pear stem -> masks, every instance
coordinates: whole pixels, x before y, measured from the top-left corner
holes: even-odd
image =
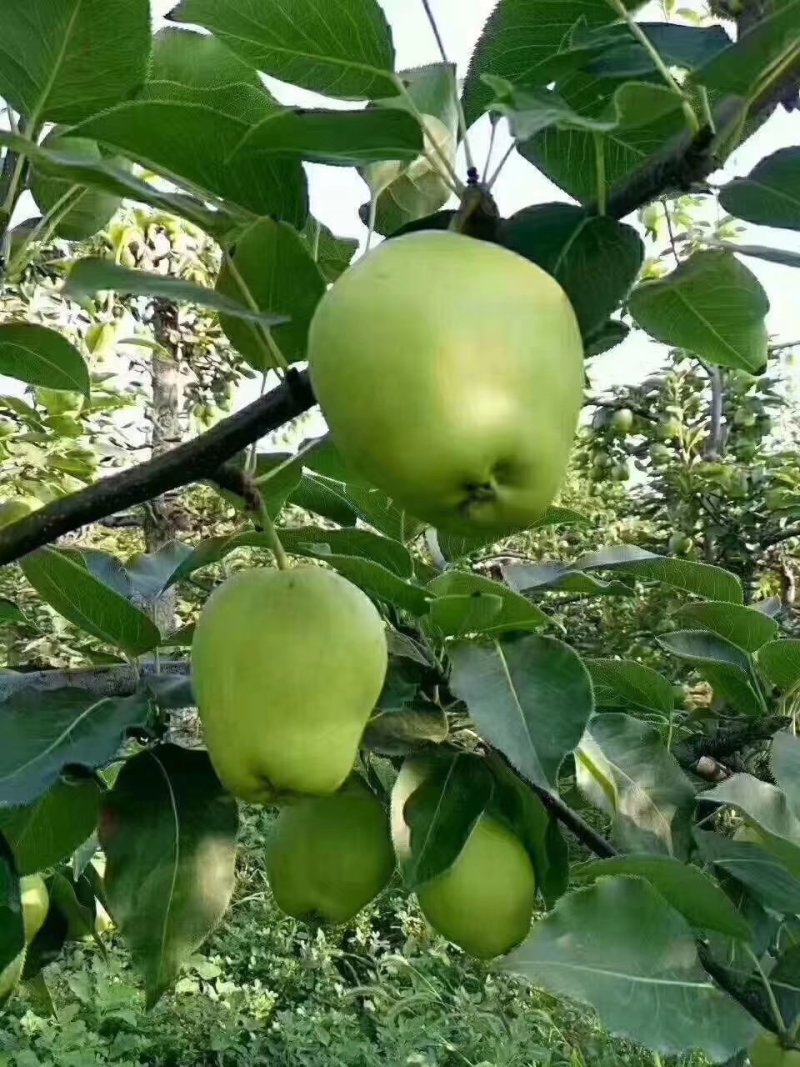
[[[259,493],[259,505],[257,513],[260,524],[267,535],[279,569],[284,570],[290,569],[291,565],[263,498]]]

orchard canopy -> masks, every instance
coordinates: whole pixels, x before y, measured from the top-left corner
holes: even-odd
[[[445,0],[178,0],[0,0],[0,625],[0,1001],[27,987],[47,990],[47,969],[76,935],[100,939],[112,923],[153,1006],[231,911],[240,816],[252,805],[276,810],[262,849],[276,905],[314,928],[347,923],[389,886],[401,886],[432,928],[467,954],[564,1000],[590,1006],[605,1029],[666,1057],[700,1053],[707,1062],[789,1067],[800,1059],[800,636],[795,599],[800,520],[800,463],[791,364],[800,261],[800,1],[497,0],[485,21]],[[426,65],[403,67],[410,26],[427,36]],[[464,64],[451,43],[463,39],[461,19],[476,23],[477,43]],[[361,193],[346,212],[337,189]]]

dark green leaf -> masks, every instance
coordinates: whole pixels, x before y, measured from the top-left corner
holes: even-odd
[[[715,833],[696,831],[696,836],[705,858],[746,887],[753,896],[765,906],[780,913],[795,915],[800,911],[800,880],[794,878],[776,858],[758,844],[730,839]]]
[[[312,315],[326,288],[325,281],[306,244],[291,226],[267,218],[257,221],[238,238],[230,260],[224,259],[215,291],[220,299],[258,310],[265,325],[283,322],[272,331],[274,342],[287,361],[294,362],[305,357],[308,330]],[[247,323],[223,313],[220,322],[230,341],[252,367],[262,372],[275,365],[275,358],[264,332]]]
[[[499,615],[503,607],[503,600],[500,596],[484,592],[477,592],[472,594],[442,595],[431,601],[428,619],[430,629],[437,635],[442,637],[463,636],[469,634],[484,634],[493,630],[493,622]]]
[[[308,246],[312,256],[326,281],[332,284],[346,270],[358,249],[359,243],[356,239],[338,237],[315,218],[309,217],[302,235]]]
[[[3,48],[0,54],[0,95],[27,118],[31,126],[39,127],[43,120],[72,124],[105,109],[134,93],[144,81],[151,48],[150,6],[148,0],[30,0],[23,7],[15,0],[0,0],[0,24],[3,28]]]
[[[800,0],[786,0],[780,4],[772,5],[739,40],[698,69],[692,77],[693,81],[719,93],[739,96],[749,100],[758,90],[770,66],[789,62],[800,54]]]
[[[73,132],[113,147],[178,184],[184,183],[226,200],[249,213],[272,216],[302,226],[307,216],[307,192],[305,178],[300,161],[262,157],[257,160],[237,160],[234,166],[231,158],[241,140],[255,121],[271,113],[278,107],[263,90],[237,85],[206,89],[173,88],[170,83],[156,82],[140,99],[119,105],[81,124]]]
[[[690,26],[677,23],[639,22],[640,29],[659,54],[669,65],[691,70],[703,64],[731,45],[731,39],[721,26]],[[596,42],[596,57],[589,65],[588,69],[600,76],[632,78],[654,73],[656,69],[652,56],[645,47],[633,40],[627,25],[617,24],[589,34],[574,34],[573,44],[586,48]]]
[[[769,309],[769,300],[758,279],[731,254],[725,251],[704,251],[695,253],[666,278],[643,283],[632,294],[629,305],[632,316],[641,327],[657,340],[687,350],[712,363],[757,374],[764,370],[767,358],[767,333],[765,317]]]
[[[568,50],[571,31],[580,26],[597,27],[617,20],[613,8],[604,0],[561,0],[556,5],[548,0],[501,0],[492,13],[474,50],[464,88],[463,99],[467,121],[470,125],[485,111],[492,98],[492,91],[482,79],[483,74],[503,76],[516,85],[529,86],[548,84],[558,73],[553,71],[553,59]],[[561,57],[566,64],[565,69],[570,70],[573,63],[567,58]]]
[[[25,807],[0,809],[0,830],[14,853],[18,871],[21,876],[32,874],[53,866],[69,857],[92,833],[96,826],[103,790],[95,777],[71,781],[57,782],[34,803]]]
[[[40,172],[61,178],[71,186],[80,185],[104,190],[120,198],[126,198],[150,205],[161,211],[184,218],[211,234],[225,233],[233,222],[224,210],[211,211],[200,201],[180,193],[165,192],[133,174],[117,161],[101,158],[96,160],[39,146],[16,133],[0,130],[0,144],[28,157]]]
[[[708,662],[736,667],[746,673],[749,668],[749,660],[746,654],[728,641],[705,630],[688,630],[669,633],[657,638],[660,645],[672,654],[693,663],[704,664]]]
[[[173,576],[178,568],[185,563],[192,553],[192,549],[186,545],[172,540],[153,553],[137,555],[127,562],[126,568],[132,587],[136,594],[146,601],[155,601],[173,581]]]
[[[545,204],[524,209],[502,223],[498,236],[499,243],[527,258],[555,277],[567,294],[576,313],[584,337],[590,336],[599,329],[627,295],[637,276],[643,260],[644,252],[642,241],[633,229],[607,217],[590,216],[580,207],[564,204]]]
[[[666,750],[658,730],[625,714],[607,713],[594,718],[578,750],[576,758],[577,780],[580,789],[595,806],[613,819],[613,835],[624,850],[663,853],[682,857],[687,849],[686,820],[694,799],[694,790],[673,756]]]
[[[778,630],[777,621],[754,609],[724,602],[709,601],[684,605],[676,614],[675,618],[688,621],[709,630],[748,653],[754,653],[773,638]]]
[[[592,685],[587,670],[576,653],[568,646],[555,639],[531,635],[503,638],[490,643],[456,642],[448,650],[452,667],[450,685],[454,694],[465,703],[483,739],[502,753],[525,779],[546,789],[555,789],[559,769],[564,759],[578,745],[593,711]]]
[[[663,557],[631,545],[617,545],[582,557],[573,564],[571,569],[580,571],[593,570],[611,570],[629,573],[640,579],[656,580],[705,598],[735,603],[743,603],[743,592],[741,583],[734,575],[720,567],[675,558]]]
[[[59,689],[39,693],[19,691],[0,703],[0,804],[7,806],[29,804],[45,793],[58,781],[63,769],[76,765],[95,770],[113,757],[129,728],[145,724],[149,713],[149,703],[140,696],[98,699],[80,689]]]
[[[402,542],[410,541],[422,530],[423,524],[408,513],[400,508],[383,492],[370,486],[349,482],[345,487],[346,498],[355,508],[364,521],[386,535]]]
[[[800,253],[766,246],[744,245],[737,244],[733,245],[725,244],[725,248],[740,255],[757,258],[780,265],[795,268],[800,267]]]
[[[309,472],[304,472],[299,484],[289,496],[288,502],[314,514],[327,518],[341,526],[356,526],[357,512],[352,502],[346,498],[344,484]]]
[[[773,775],[777,784],[783,791],[789,804],[796,816],[800,819],[800,740],[794,734],[787,731],[781,731],[773,737],[771,749],[771,764]]]
[[[671,683],[656,671],[633,660],[592,659],[585,661],[594,685],[609,689],[622,697],[625,702],[636,707],[658,711],[665,716],[670,716],[674,708],[674,699]]]
[[[599,878],[620,875],[628,875],[645,879],[678,912],[694,927],[717,931],[732,938],[748,941],[753,936],[750,926],[715,882],[696,866],[685,864],[671,857],[651,854],[633,854],[585,862],[573,868],[572,875],[581,882],[594,882]]]
[[[585,355],[587,359],[604,353],[625,341],[630,332],[630,327],[623,323],[615,320],[609,320],[585,340]]]
[[[0,326],[0,373],[33,385],[59,390],[77,392],[88,397],[90,389],[89,372],[82,355],[65,337],[55,331],[33,323],[8,323]]]
[[[281,528],[279,532],[284,548],[290,553],[305,556],[318,557],[321,546],[327,546],[332,554],[360,557],[377,563],[403,578],[411,578],[413,573],[412,559],[407,549],[400,542],[360,529],[333,530],[316,527]]]
[[[503,567],[503,575],[507,583],[518,592],[545,592],[551,590],[592,596],[597,595],[630,596],[634,595],[634,590],[631,586],[621,582],[600,580],[591,575],[572,569],[567,565],[557,562],[545,562],[536,564],[513,564]]]
[[[468,632],[493,633],[516,631],[535,630],[550,624],[551,620],[535,605],[504,585],[479,575],[461,571],[447,571],[428,583],[428,588],[437,598],[431,605],[431,618],[445,636],[454,636]],[[444,619],[437,617],[436,606],[440,597],[451,599],[458,598],[465,601],[462,605],[464,616],[457,610],[449,610],[450,621],[456,623],[456,628],[442,627]],[[481,611],[477,603],[488,598],[501,600],[496,611],[487,610],[483,621],[473,613]],[[450,609],[457,609],[459,605],[451,604]]]
[[[727,184],[720,192],[719,200],[722,207],[732,215],[754,224],[800,230],[800,147],[794,146],[781,149],[760,161],[746,178],[738,178]]]
[[[361,744],[371,751],[390,756],[404,755],[415,752],[425,743],[441,744],[448,738],[449,728],[445,712],[438,705],[419,702],[396,708],[379,709],[369,722]]]
[[[406,801],[403,814],[410,829],[410,855],[403,865],[404,880],[410,888],[415,888],[446,872],[458,858],[477,822],[483,814],[491,798],[493,787],[492,777],[483,759],[472,754],[462,753],[436,763],[434,770]]]
[[[421,616],[427,613],[429,604],[429,595],[421,587],[403,579],[379,564],[370,560],[359,557],[325,552],[321,545],[317,551],[316,556],[358,586],[371,597],[388,603],[415,616]]]
[[[393,159],[414,160],[423,150],[422,130],[417,120],[406,111],[375,108],[361,111],[333,111],[289,109],[273,113],[254,126],[243,138],[233,156],[233,164],[243,159],[249,161],[265,156],[295,157],[317,163],[347,166],[358,166],[371,162]]]
[[[183,963],[197,950],[224,914],[233,892],[238,813],[235,800],[221,788],[205,752],[182,749],[173,745],[164,745],[154,750],[143,752],[126,763],[104,805],[101,826],[101,842],[107,857],[105,884],[109,909],[145,979],[148,1003],[153,1005],[175,979]]]
[[[182,0],[169,16],[171,20],[200,25],[209,30],[252,66],[279,79],[325,95],[349,99],[363,99],[383,95],[393,90],[394,51],[389,26],[376,0],[339,0],[322,8],[313,0],[294,0],[289,10],[281,0]]]
[[[11,601],[4,598],[0,598],[0,626],[10,625],[25,622],[25,617],[19,607]]]
[[[738,773],[714,788],[702,794],[703,799],[722,804],[728,804],[745,816],[747,821],[756,825],[763,835],[766,847],[780,859],[795,877],[800,878],[800,818],[792,809],[783,791],[746,773]]]
[[[698,962],[693,934],[685,919],[669,906],[663,896],[643,879],[620,876],[599,880],[594,886],[564,896],[549,915],[535,924],[531,936],[507,958],[504,967],[557,995],[570,997],[594,1007],[606,1029],[667,1055],[701,1050],[715,1063],[727,1059],[754,1038],[758,1025],[739,1005],[716,988]]]
[[[110,644],[123,649],[131,655],[139,655],[156,647],[160,642],[160,633],[150,618],[96,578],[71,556],[56,549],[44,548],[25,557],[20,564],[26,578],[43,599],[62,615],[75,625]]]
[[[715,698],[721,700],[742,714],[758,717],[764,713],[764,705],[751,683],[750,676],[734,666],[730,666],[723,663],[713,664],[707,661],[699,671],[712,687]]]
[[[256,322],[268,327],[288,321],[285,315],[271,313],[261,310],[254,310],[226,293],[201,286],[177,277],[130,269],[108,260],[87,258],[76,261],[70,270],[64,289],[64,295],[77,299],[87,296],[94,296],[98,291],[114,290],[127,295],[157,296],[175,302],[183,302],[208,307],[247,322]]]

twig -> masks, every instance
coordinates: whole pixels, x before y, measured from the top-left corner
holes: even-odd
[[[226,462],[248,445],[310,409],[315,402],[307,374],[291,369],[283,384],[195,439],[145,463],[102,480],[78,492],[55,501],[0,531],[0,565],[7,564],[69,532],[184,485],[209,478]]]

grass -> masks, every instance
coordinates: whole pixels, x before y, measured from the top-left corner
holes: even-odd
[[[260,813],[248,816],[243,829],[239,885],[233,907],[207,945],[191,961],[176,988],[148,1013],[128,955],[115,943],[105,954],[95,945],[74,945],[63,959],[46,970],[57,1014],[51,1015],[33,989],[10,1001],[0,1036],[0,1067],[380,1067],[655,1067],[654,1056],[608,1037],[588,1010],[557,1001],[500,972],[470,960],[430,932],[413,904],[395,887],[345,930],[307,929],[277,912],[264,878],[260,845],[269,815]]]

